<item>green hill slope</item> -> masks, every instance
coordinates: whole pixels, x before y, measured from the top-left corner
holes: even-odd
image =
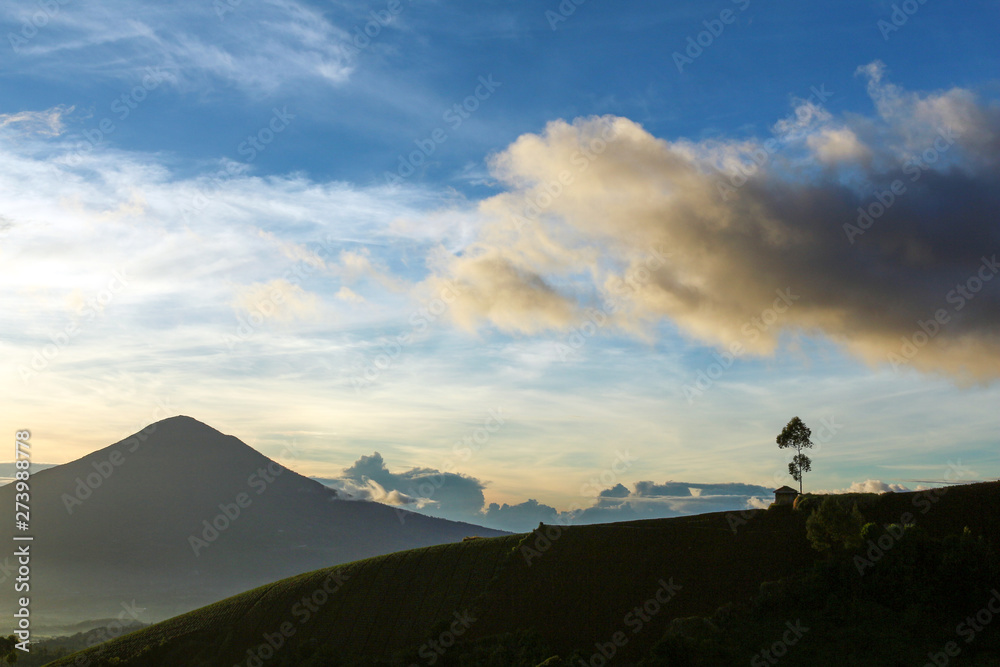
[[[553,655],[578,655],[587,664],[603,664],[599,652],[615,653],[615,664],[630,664],[648,654],[675,619],[710,615],[725,603],[748,604],[760,592],[762,583],[785,578],[812,565],[818,558],[806,539],[806,512],[776,507],[770,510],[567,528],[546,526],[526,535],[475,540],[402,552],[305,574],[268,585],[150,627],[89,650],[83,657],[92,665],[195,665],[230,666],[333,665],[385,659],[386,664],[451,664],[470,646],[512,633],[529,633]],[[906,516],[929,535],[955,534],[967,526],[977,535],[997,536],[1000,483],[954,487],[943,492],[857,497],[866,519],[881,524],[898,522]],[[52,664],[73,665],[78,655]]]

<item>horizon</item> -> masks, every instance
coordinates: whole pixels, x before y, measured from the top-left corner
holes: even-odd
[[[995,410],[1000,398],[1000,221],[1000,58],[993,35],[1000,7],[982,0],[957,8],[927,3],[906,14],[887,0],[814,7],[738,0],[648,8],[583,3],[524,5],[278,2],[60,5],[35,27],[31,8],[0,9],[5,58],[0,59],[0,250],[4,274],[0,430],[31,430],[34,461],[60,464],[79,459],[170,415],[189,415],[294,470],[371,499],[447,517],[472,516],[496,503],[503,520],[527,522],[580,505],[614,520],[714,510],[708,490],[730,489],[723,505],[751,506],[749,487],[797,486],[774,439],[795,415],[813,430],[812,466],[804,490],[897,490],[1000,477]],[[445,482],[428,495],[419,491],[432,477]],[[687,497],[671,483],[700,489]]]
[[[281,465],[342,494],[342,500],[353,502],[376,502],[426,515],[516,533],[529,531],[536,523],[591,525],[640,518],[670,518],[725,511],[731,517],[743,516],[742,510],[765,509],[771,504],[774,489],[764,486],[735,482],[712,483],[668,480],[661,485],[644,479],[628,486],[611,480],[592,479],[589,483],[594,496],[581,494],[581,500],[566,508],[553,508],[531,499],[512,507],[485,504],[483,498],[460,498],[460,489],[452,488],[463,481],[452,473],[421,469],[391,473],[386,466],[377,451],[372,456],[359,459],[340,476],[333,478],[311,475],[275,459]],[[853,493],[919,493],[937,488],[1000,481],[963,479],[968,469],[952,463],[942,480],[906,480],[917,484],[912,489],[900,484],[856,484],[847,489],[805,489],[803,493],[818,495]],[[136,449],[144,447],[160,423],[181,419],[191,420],[211,431],[235,437],[252,450],[238,435],[225,433],[189,415],[172,415],[87,454],[83,458],[121,443],[135,441]],[[646,505],[642,511],[623,514],[622,499]],[[62,464],[32,463],[32,473],[82,460],[78,459]],[[0,473],[8,467],[13,475],[14,463],[0,462]],[[14,480],[1,474],[0,487]],[[358,471],[375,472],[370,475],[358,475]],[[92,488],[100,483],[87,481]],[[293,451],[285,450],[283,454],[294,455]],[[395,483],[385,484],[387,477]]]

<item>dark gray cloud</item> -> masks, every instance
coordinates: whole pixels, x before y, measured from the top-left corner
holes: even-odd
[[[486,502],[483,493],[486,484],[472,477],[452,472],[444,472],[428,468],[414,468],[398,473],[389,471],[381,454],[376,452],[369,456],[362,456],[337,479],[319,479],[324,483],[345,493],[356,499],[376,501],[396,505],[405,505],[412,509],[449,519],[466,521],[481,510]]]
[[[898,368],[908,365],[965,381],[987,381],[1000,377],[1000,241],[1000,106],[961,88],[924,93],[908,92],[886,80],[885,67],[877,62],[859,69],[859,86],[865,79],[875,114],[836,117],[816,102],[800,102],[793,116],[774,125],[772,135],[757,139],[661,140],[626,118],[606,117],[551,122],[542,134],[522,136],[492,160],[493,173],[509,190],[480,204],[484,222],[477,239],[461,252],[438,262],[438,277],[462,288],[450,316],[467,329],[485,325],[527,334],[573,327],[589,315],[585,307],[597,304],[601,317],[623,330],[650,337],[658,322],[667,318],[695,339],[737,353],[772,354],[784,334],[824,335],[869,364]]]
[[[558,520],[560,513],[553,507],[538,503],[535,499],[530,499],[525,502],[513,505],[492,503],[486,509],[479,522],[483,525],[513,532],[522,532],[530,530],[542,522],[551,524]]]
[[[752,497],[769,503],[773,496],[770,487],[739,483],[637,482],[633,491],[621,483],[599,492],[596,497],[579,499],[583,509],[562,511],[533,499],[511,504],[485,503],[483,491],[487,483],[470,476],[426,468],[415,468],[397,473],[390,471],[381,454],[362,456],[338,478],[318,480],[358,500],[369,500],[400,506],[430,515],[513,532],[527,532],[541,523],[567,522],[580,525],[642,519],[662,518],[715,511],[740,510],[753,506]]]
[[[627,497],[630,493],[629,489],[619,482],[616,486],[604,490],[599,493],[599,497],[618,498]]]
[[[635,484],[635,495],[649,497],[730,496],[757,496],[770,495],[774,489],[764,486],[739,483],[706,484],[681,482],[668,482],[660,484],[650,481],[640,481]]]

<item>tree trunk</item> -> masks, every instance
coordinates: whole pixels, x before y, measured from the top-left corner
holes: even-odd
[[[803,489],[803,471],[801,465],[801,459],[797,457],[797,462],[799,466],[798,474],[800,486],[799,494],[802,495]],[[797,447],[797,455],[800,456],[801,454],[801,447]]]

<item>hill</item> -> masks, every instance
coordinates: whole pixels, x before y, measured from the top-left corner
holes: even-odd
[[[142,621],[161,620],[271,581],[327,566],[405,549],[462,540],[467,535],[503,535],[500,531],[404,512],[376,503],[344,500],[334,491],[276,463],[233,436],[226,435],[190,417],[178,416],[152,424],[141,432],[70,463],[40,471],[31,476],[32,598],[34,626],[59,625],[99,618],[139,617]],[[13,486],[0,487],[0,504],[13,509]],[[3,595],[0,612],[11,619],[11,596]],[[0,531],[0,538],[10,544],[11,520]]]
[[[532,533],[413,550],[328,568],[269,584],[80,653],[94,665],[261,665],[472,664],[535,665],[550,655],[575,656],[568,664],[599,665],[613,652],[616,664],[635,664],[680,627],[708,628],[718,633],[718,609],[762,609],[766,617],[753,626],[735,625],[751,645],[771,643],[758,627],[773,628],[779,638],[793,606],[786,609],[762,595],[762,584],[797,576],[824,560],[810,547],[806,535],[807,512],[786,508],[579,527],[541,526]],[[926,536],[941,538],[968,527],[970,534],[998,537],[1000,484],[989,483],[928,492],[846,497],[863,508],[866,519],[878,525],[896,523],[908,515]],[[731,664],[725,661],[688,662],[676,660],[649,664]],[[833,630],[827,641],[846,641]],[[69,658],[52,665],[73,665]],[[997,544],[989,543],[994,559]],[[862,659],[856,664],[880,664]],[[811,664],[788,659],[787,664]]]

